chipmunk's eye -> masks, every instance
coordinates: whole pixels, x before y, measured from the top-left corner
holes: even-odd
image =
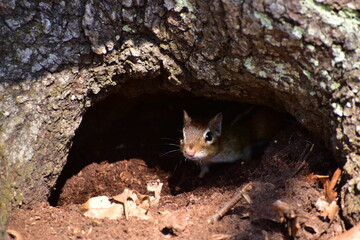
[[[212,133],[210,131],[206,133],[205,138],[205,142],[211,142],[213,139]]]

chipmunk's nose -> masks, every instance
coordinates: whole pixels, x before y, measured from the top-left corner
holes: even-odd
[[[193,157],[194,156],[196,152],[192,147],[188,147],[186,150],[186,154],[190,157]]]

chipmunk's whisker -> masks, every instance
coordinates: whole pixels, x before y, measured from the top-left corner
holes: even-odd
[[[180,147],[180,145],[179,144],[171,143],[165,143],[162,145],[173,146]]]
[[[176,150],[171,150],[164,153],[159,156],[162,157],[168,154],[175,152],[180,152],[180,150],[178,149],[174,149]]]
[[[179,140],[175,138],[172,138],[162,137],[161,140],[171,141],[176,142],[180,141]]]
[[[183,162],[180,160],[175,166],[173,172],[174,175],[175,173],[181,164]]]

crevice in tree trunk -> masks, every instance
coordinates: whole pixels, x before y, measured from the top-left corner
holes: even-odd
[[[104,163],[109,164],[128,159],[142,159],[149,168],[153,168],[160,176],[168,176],[161,181],[167,182],[165,191],[174,194],[178,194],[177,185],[181,178],[196,177],[199,170],[195,164],[183,161],[184,157],[177,146],[182,135],[183,114],[182,110],[185,109],[198,116],[207,118],[224,109],[229,108],[249,106],[249,104],[232,101],[222,101],[209,98],[197,97],[188,92],[178,92],[171,94],[165,91],[152,89],[149,93],[140,93],[128,86],[123,89],[118,89],[109,93],[87,110],[82,122],[75,135],[66,163],[50,196],[49,203],[54,206],[74,203],[79,204],[85,202],[88,197],[102,193],[95,188],[83,189],[80,193],[78,188],[72,193],[62,193],[64,186],[69,179],[93,163]],[[319,174],[330,174],[337,164],[330,156],[328,151],[328,156],[324,156],[325,161],[320,164],[319,162],[309,163],[311,170]],[[283,129],[292,124],[296,124],[296,120],[290,115],[284,113],[284,124]],[[191,191],[198,186],[186,182],[182,187],[183,191]],[[111,185],[107,185],[106,194],[118,194],[119,189],[111,189]],[[220,169],[231,169],[231,166],[219,164]],[[316,144],[324,148],[324,143],[320,140]],[[261,157],[262,149],[258,150],[257,158]],[[221,173],[215,172],[214,177],[221,177]],[[129,97],[123,97],[126,91]],[[186,173],[182,172],[187,167]],[[68,195],[79,195],[72,197]],[[170,154],[165,154],[170,151]]]

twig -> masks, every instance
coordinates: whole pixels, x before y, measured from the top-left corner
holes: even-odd
[[[299,161],[301,161],[301,163],[297,168],[289,177],[290,178],[294,177],[295,175],[299,173],[304,166],[306,162],[309,157],[311,152],[312,152],[314,145],[315,144],[311,143],[311,146],[308,142],[305,147],[305,148],[301,154],[299,158]]]
[[[226,202],[224,206],[211,217],[210,222],[215,222],[220,220],[231,208],[235,206],[238,201],[243,197],[248,203],[252,203],[252,201],[248,194],[245,192],[249,187],[251,184],[252,183],[248,183],[237,193],[227,202]]]
[[[308,142],[305,147],[298,160],[299,161],[301,161],[300,165],[296,168],[297,169],[288,176],[278,178],[280,179],[275,180],[275,183],[278,183],[290,178],[292,178],[301,171],[301,170],[305,165],[305,164],[313,149],[314,145],[314,144],[311,143],[311,146]]]

